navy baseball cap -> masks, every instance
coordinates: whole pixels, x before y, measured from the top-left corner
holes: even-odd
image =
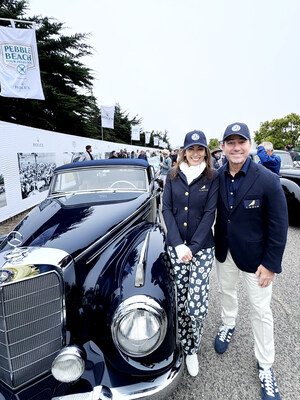
[[[184,150],[191,146],[195,145],[199,145],[204,147],[207,148],[207,143],[205,135],[202,131],[194,130],[194,131],[187,133],[185,137],[183,148]]]
[[[236,123],[230,124],[226,129],[223,136],[223,141],[225,141],[229,136],[234,135],[238,135],[242,137],[247,140],[251,141],[250,132],[248,127],[245,123],[241,123],[237,122]]]

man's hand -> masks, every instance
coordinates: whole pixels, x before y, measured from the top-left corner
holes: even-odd
[[[263,287],[267,287],[268,286],[273,282],[275,275],[275,273],[271,271],[266,268],[261,264],[257,269],[255,276],[260,278],[259,281],[259,286]]]

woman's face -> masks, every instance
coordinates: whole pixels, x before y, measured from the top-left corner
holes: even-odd
[[[187,161],[189,166],[194,166],[198,165],[203,161],[206,154],[205,148],[202,146],[196,145],[195,145],[188,147],[186,150],[186,155]]]

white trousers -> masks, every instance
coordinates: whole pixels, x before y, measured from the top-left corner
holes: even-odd
[[[221,313],[222,323],[230,328],[235,327],[236,319],[238,312],[237,285],[240,273],[242,276],[250,305],[250,318],[255,341],[255,347],[254,345],[255,354],[260,366],[264,368],[270,368],[273,364],[275,355],[274,344],[273,317],[270,305],[272,294],[272,283],[267,287],[263,288],[258,285],[259,278],[255,277],[254,273],[250,273],[239,270],[232,258],[229,250],[227,256],[225,263],[221,263],[216,260],[216,270],[219,283],[221,302]]]

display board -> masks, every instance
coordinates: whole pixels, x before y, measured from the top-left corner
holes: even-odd
[[[139,146],[129,145],[93,139],[38,129],[6,122],[0,121],[0,222],[9,218],[34,206],[44,200],[47,195],[52,172],[55,167],[64,164],[77,161],[81,153],[85,151],[85,145],[92,145],[92,153],[95,159],[107,158],[108,154],[113,150],[118,151],[126,147],[128,152],[145,149]],[[147,147],[150,151],[157,150],[152,148]]]

